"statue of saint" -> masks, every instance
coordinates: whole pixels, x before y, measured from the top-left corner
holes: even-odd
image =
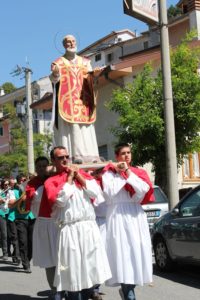
[[[53,108],[54,130],[54,144],[66,147],[73,162],[100,162],[94,124],[96,117],[96,103],[94,95],[93,80],[94,75],[98,76],[102,70],[101,68],[96,68],[93,72],[89,59],[76,55],[77,47],[75,37],[71,35],[66,35],[63,40],[63,45],[65,49],[65,54],[54,61],[51,65],[51,73],[50,78],[54,86]]]

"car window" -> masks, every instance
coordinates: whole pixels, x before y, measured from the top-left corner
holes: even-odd
[[[166,196],[163,192],[159,187],[154,187],[154,190],[155,202],[152,203],[167,203],[168,201]]]
[[[185,201],[181,204],[180,209],[180,215],[183,217],[187,217],[200,216],[200,190],[197,190],[185,199]]]

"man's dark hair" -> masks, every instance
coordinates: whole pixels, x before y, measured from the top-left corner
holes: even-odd
[[[26,178],[26,175],[23,173],[21,173],[16,176],[17,183],[18,183],[23,179],[21,178]]]
[[[51,150],[50,155],[51,159],[55,159],[54,153],[56,149],[62,149],[66,150],[67,149],[63,146],[57,146],[55,147]]]
[[[40,156],[36,158],[35,161],[35,165],[40,161],[46,161],[49,165],[49,161],[47,157],[43,156]]]
[[[115,155],[118,155],[121,149],[125,147],[129,147],[131,150],[131,146],[127,143],[119,143],[117,144],[116,144],[114,149]]]

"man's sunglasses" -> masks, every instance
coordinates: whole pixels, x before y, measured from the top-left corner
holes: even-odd
[[[69,159],[69,155],[64,155],[62,156],[56,156],[56,159],[60,160],[64,160],[65,158],[68,159]]]

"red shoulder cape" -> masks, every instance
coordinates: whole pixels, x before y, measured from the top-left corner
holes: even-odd
[[[26,188],[26,210],[30,210],[31,208],[31,202],[34,196],[36,191],[40,186],[44,184],[45,179],[41,179],[39,176],[37,176],[33,178],[27,183]]]

